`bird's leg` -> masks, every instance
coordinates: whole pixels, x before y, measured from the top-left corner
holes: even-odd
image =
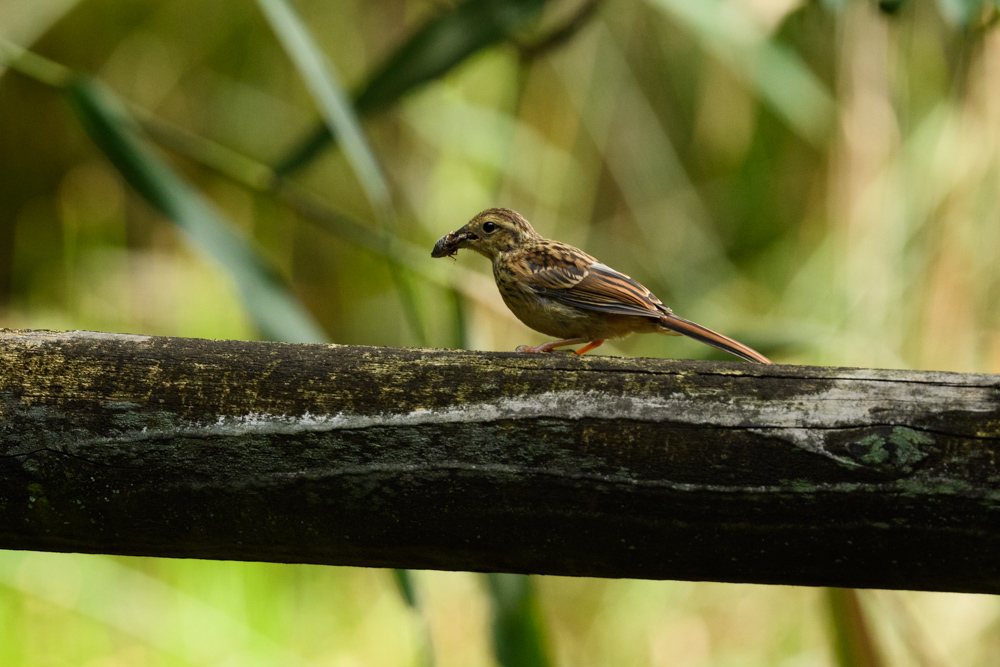
[[[582,355],[589,351],[594,349],[598,347],[604,343],[606,339],[598,339],[590,342],[582,348],[575,350],[575,354]]]
[[[559,347],[578,344],[587,342],[586,338],[574,338],[550,342],[536,346],[528,346],[522,345],[517,347],[515,351],[521,353],[550,353]]]
[[[522,353],[550,353],[556,350],[556,348],[583,343],[587,342],[587,338],[572,338],[547,343],[537,346],[518,346],[515,351]],[[576,355],[581,355],[591,350],[596,348],[605,342],[605,339],[599,339],[588,342],[583,348],[573,351]]]

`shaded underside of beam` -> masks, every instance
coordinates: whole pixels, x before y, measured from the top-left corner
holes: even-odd
[[[78,332],[0,331],[0,548],[371,566],[1000,593],[1000,376],[623,358],[195,340]]]

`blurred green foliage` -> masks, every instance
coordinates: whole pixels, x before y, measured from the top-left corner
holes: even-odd
[[[541,625],[534,593],[534,579],[517,574],[491,573],[487,578],[493,604],[492,615],[494,647],[498,663],[503,667],[546,667],[550,662],[544,646],[544,639],[540,631]]]
[[[1000,372],[1000,38],[994,1],[724,0],[390,0],[366,1],[4,0],[0,10],[0,163],[0,326],[92,329],[169,335],[502,348],[545,340],[509,317],[482,261],[463,253],[455,264],[428,257],[434,240],[488,206],[512,206],[544,233],[582,247],[649,285],[674,311],[745,341],[779,362]],[[432,572],[401,575],[398,582],[424,613],[417,621],[388,573],[375,570],[0,552],[0,665],[269,664],[400,665],[435,659],[441,665],[526,664],[547,659],[557,665],[833,665],[879,654],[884,664],[991,665],[1000,663],[1000,606],[988,596],[833,591],[695,583],[494,577]],[[707,357],[715,352],[692,342],[648,336],[619,341],[608,351],[633,355]],[[260,7],[293,11],[269,22]],[[23,59],[11,42],[45,58]]]
[[[83,126],[128,183],[152,206],[173,221],[191,237],[194,245],[208,254],[226,270],[243,296],[243,303],[262,336],[274,340],[292,340],[304,342],[323,342],[324,336],[311,317],[242,239],[233,234],[228,223],[168,166],[144,145],[133,120],[113,96],[89,79],[79,77],[67,86],[66,93]]]

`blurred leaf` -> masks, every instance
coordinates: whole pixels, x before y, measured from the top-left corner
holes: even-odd
[[[207,600],[212,596],[194,595],[136,567],[142,561],[101,555],[65,554],[24,551],[5,551],[0,562],[0,585],[93,620],[111,630],[149,645],[163,654],[153,659],[156,664],[203,666],[224,664],[305,667],[312,664],[287,646],[256,627],[242,615],[234,615]],[[59,587],[59,573],[79,569],[87,574],[79,578],[79,595],[68,594]],[[139,609],[171,609],[184,623],[164,623],[157,614],[135,613]],[[64,665],[85,663],[73,649],[67,649]],[[33,655],[30,660],[5,661],[4,664],[40,664]],[[213,567],[210,562],[189,561],[192,570],[198,567]]]
[[[472,54],[501,40],[520,23],[540,9],[548,0],[468,0],[451,11],[445,11],[432,18],[417,30],[369,79],[355,98],[355,107],[358,114],[364,115],[378,110],[395,101],[407,91],[443,74]],[[311,162],[333,139],[328,125],[324,124],[317,127],[277,166],[276,171],[282,174],[293,171]]]
[[[541,625],[536,606],[532,580],[526,575],[499,573],[486,574],[493,605],[493,632],[497,659],[502,667],[545,667],[550,663],[543,645]]]
[[[410,570],[396,568],[391,570],[395,581],[400,592],[405,602],[412,608],[417,607],[417,599],[415,587]]]
[[[834,103],[832,94],[793,50],[775,42],[766,34],[738,3],[719,0],[647,0],[668,13],[701,42],[705,49],[747,80],[764,102],[798,134],[815,146],[825,147],[834,116]]]
[[[885,664],[882,658],[872,631],[861,607],[857,591],[853,589],[827,588],[827,600],[832,626],[835,653],[839,667],[880,667]]]
[[[944,17],[952,23],[961,27],[967,27],[971,24],[973,20],[981,15],[984,3],[984,0],[938,0],[938,7]]]
[[[390,215],[391,205],[388,184],[364,134],[354,110],[335,73],[335,69],[320,49],[295,11],[285,0],[257,0],[258,5],[264,13],[287,53],[291,57],[317,105],[329,132],[338,136],[347,158],[358,177],[369,201],[381,219]]]
[[[878,8],[884,13],[892,15],[897,13],[902,7],[905,4],[906,0],[878,0]]]
[[[356,105],[365,112],[374,111],[394,101],[411,88],[441,75],[475,52],[504,38],[520,23],[540,9],[548,0],[468,0],[452,10],[438,15],[427,22],[377,70],[358,96]]]
[[[67,68],[46,58],[40,56],[0,37],[0,65],[6,65],[23,74],[51,86],[61,87],[67,84],[74,74]],[[4,69],[0,66],[0,77]]]
[[[172,152],[183,156],[249,190],[281,198],[298,216],[347,242],[374,253],[420,276],[422,280],[456,291],[460,296],[471,300],[512,322],[517,321],[499,298],[489,298],[490,290],[495,288],[492,276],[458,265],[449,266],[431,258],[426,247],[414,244],[386,230],[378,230],[353,215],[332,208],[292,181],[278,177],[268,165],[193,133],[139,108],[131,107],[132,112],[150,139]]]
[[[258,4],[305,81],[330,133],[339,136],[347,158],[359,180],[369,202],[382,226],[395,227],[395,214],[387,181],[369,144],[354,110],[335,73],[335,69],[312,38],[298,15],[286,0],[258,0]],[[427,345],[421,313],[410,278],[392,262],[390,270],[410,326],[420,346]],[[386,255],[392,257],[392,248],[386,248]],[[391,243],[391,236],[385,236],[386,244]]]
[[[595,14],[602,0],[586,0],[559,26],[554,28],[541,37],[530,43],[522,43],[518,44],[519,49],[522,60],[528,60],[536,58],[561,46],[574,37],[584,26],[588,24]]]
[[[137,124],[114,94],[90,78],[78,78],[65,89],[69,101],[88,134],[137,192],[154,207],[178,225],[197,248],[211,256],[228,270],[242,294],[249,316],[265,338],[295,342],[323,342],[327,338],[310,315],[290,292],[273,270],[264,263],[245,241],[233,233],[221,214],[143,142]]]
[[[419,625],[420,646],[418,650],[420,657],[420,664],[429,667],[435,664],[432,642],[426,618],[418,598],[412,571],[404,569],[392,569],[393,578],[402,597],[416,617]]]

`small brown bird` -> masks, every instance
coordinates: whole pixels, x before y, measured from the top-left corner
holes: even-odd
[[[579,355],[596,348],[607,340],[635,333],[658,333],[670,335],[684,335],[749,361],[768,364],[772,362],[756,351],[732,339],[677,316],[646,288],[631,278],[601,263],[595,258],[572,246],[540,236],[523,216],[510,209],[492,208],[482,212],[460,229],[444,236],[435,245],[431,257],[453,256],[459,249],[469,248],[491,260],[496,283],[503,300],[518,319],[531,328],[561,339],[536,346],[518,346],[517,352],[546,353],[563,346],[586,344],[574,352]]]

